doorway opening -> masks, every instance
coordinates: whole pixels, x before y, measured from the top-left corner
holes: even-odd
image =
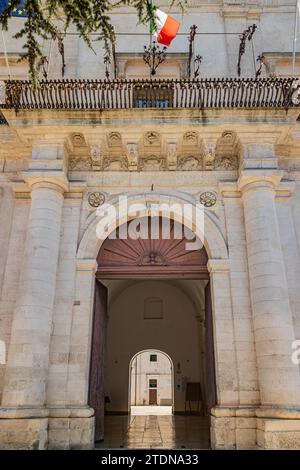
[[[174,402],[174,370],[172,360],[165,352],[153,349],[138,352],[130,361],[129,372],[129,412],[132,416],[141,415],[172,415]]]
[[[97,261],[96,286],[92,346],[89,403],[95,409],[96,425],[96,440],[104,440],[104,447],[118,446],[131,448],[152,446],[175,448],[179,447],[210,448],[210,410],[216,403],[216,392],[211,294],[205,247],[192,251],[186,251],[186,240],[156,238],[140,239],[122,239],[117,236],[104,240]],[[151,368],[161,354],[169,358],[172,374],[171,405],[170,394],[162,397],[159,374],[150,369],[141,394],[137,392],[139,355],[144,354]],[[168,405],[170,412],[168,416],[138,415],[133,406],[161,408]],[[147,436],[149,427],[154,431]]]

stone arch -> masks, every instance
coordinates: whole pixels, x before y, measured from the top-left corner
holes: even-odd
[[[131,404],[131,399],[132,377],[132,366],[134,362],[135,358],[144,353],[150,352],[156,352],[161,354],[164,355],[169,362],[171,371],[170,373],[171,377],[171,384],[172,406],[172,411],[174,408],[174,389],[175,385],[174,370],[174,363],[172,358],[166,352],[156,348],[152,348],[154,349],[144,349],[139,351],[134,354],[130,360],[129,365],[129,370],[128,391],[128,410],[130,410]]]
[[[193,225],[193,230],[202,242],[210,259],[228,259],[228,252],[224,236],[208,210],[204,208],[204,232]],[[149,204],[162,204],[166,203],[172,206],[182,206],[187,203],[196,208],[196,200],[191,196],[186,194],[175,192],[169,194],[162,192],[148,192],[144,193],[132,193],[122,196],[126,196],[129,204],[137,204],[146,209],[139,211],[139,217],[144,217],[149,215]],[[96,233],[96,228],[99,221],[95,211],[89,225],[84,233],[79,245],[77,255],[77,260],[90,259],[88,260],[96,259],[102,244],[104,240],[97,238]],[[117,221],[111,221],[107,231],[109,233],[128,220],[125,211],[120,211]],[[175,211],[171,213],[175,221],[182,222],[181,214]],[[117,207],[118,203],[118,195],[109,201],[112,206]],[[167,214],[161,214],[164,216]]]
[[[219,357],[222,357],[223,343],[224,304],[228,313],[229,343],[233,344],[234,338],[231,311],[230,272],[226,242],[216,218],[213,213],[205,208],[205,233],[194,230],[204,245],[209,259],[208,264],[208,270],[210,274],[210,280],[204,291],[211,294],[210,311],[209,315],[211,326],[210,330],[214,337],[214,341],[210,341],[210,349],[217,359],[211,362],[217,370],[211,372],[216,390],[216,400],[211,404],[210,409],[216,404],[223,405],[228,403],[228,396],[233,397],[230,403],[237,399],[236,386],[236,360],[234,348],[224,356],[225,360],[219,361]],[[96,258],[105,239],[99,240],[96,236],[96,227],[99,221],[95,213],[90,218],[90,222],[79,244],[77,255],[77,262],[75,295],[82,305],[89,322],[89,329],[88,340],[85,345],[86,362],[87,368],[91,365],[90,359],[93,340],[93,313],[98,309],[95,305],[95,290],[101,283],[96,280],[95,272],[97,268]],[[127,195],[129,203],[144,204],[145,208],[144,212],[139,212],[138,217],[150,216],[147,209],[151,203],[164,203],[182,205],[187,202],[196,207],[196,197],[175,191],[170,193],[150,191],[145,193],[133,192]],[[92,404],[88,401],[89,391],[89,383],[87,379],[88,373],[82,382],[80,390],[87,403]],[[108,234],[128,220],[122,212],[115,223],[110,225]],[[232,371],[233,379],[229,384],[223,372],[225,366]],[[118,194],[114,197],[108,200],[112,206],[118,205]],[[170,218],[176,221],[177,214],[172,213]],[[162,212],[161,217],[167,216]],[[183,223],[181,219],[176,222]]]

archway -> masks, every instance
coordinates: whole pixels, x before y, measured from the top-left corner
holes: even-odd
[[[174,399],[174,368],[172,360],[165,352],[155,349],[150,349],[137,352],[130,361],[129,370],[129,388],[128,396],[129,398],[128,409],[131,415],[168,415],[173,413]]]
[[[120,388],[120,372],[116,366],[120,361],[119,357],[128,357],[128,364],[133,355],[131,351],[119,351],[117,357],[110,358],[107,365],[105,360],[107,321],[107,293],[109,310],[130,283],[133,293],[149,287],[149,292],[154,292],[150,281],[157,284],[156,289],[166,292],[166,286],[175,283],[177,291],[165,298],[163,302],[169,303],[166,326],[171,317],[170,311],[173,311],[172,320],[169,324],[170,332],[176,348],[180,342],[186,343],[185,357],[176,361],[175,398],[175,413],[186,413],[186,382],[200,384],[202,402],[201,413],[208,413],[211,407],[216,404],[216,389],[214,363],[213,333],[211,309],[209,275],[207,268],[207,253],[204,247],[187,252],[185,248],[187,240],[183,237],[179,240],[172,236],[176,222],[172,221],[171,237],[165,241],[161,236],[153,240],[150,235],[146,240],[120,239],[116,230],[115,237],[106,239],[102,245],[97,260],[96,285],[90,380],[90,405],[95,409],[96,421],[96,439],[104,439],[104,397],[110,395],[108,408],[110,412],[127,413],[128,396],[120,399],[120,390],[128,390],[128,383]],[[147,295],[143,301],[144,314],[142,321],[148,321],[148,331],[152,333],[152,339],[156,338],[155,349],[164,350],[166,334],[162,335],[155,334],[154,322],[160,318],[159,300],[163,295]],[[193,334],[200,328],[205,351],[205,356],[201,357],[202,365],[202,375],[195,372],[195,359],[198,353],[191,348]],[[202,309],[206,313],[196,319],[192,305],[195,300],[190,298],[189,292],[196,298],[195,285],[200,290],[203,301]],[[111,390],[106,390],[104,381],[105,369],[108,376],[118,378],[118,384],[110,385]],[[151,348],[150,339],[146,340],[136,331],[136,337],[144,341],[133,352]],[[135,305],[134,299],[128,302],[121,299],[121,305],[116,310],[122,312],[126,304]],[[181,324],[176,323],[176,317],[186,310],[186,317],[181,317]],[[146,298],[151,300],[148,314],[146,311],[148,307],[144,302]],[[118,325],[119,331],[125,331],[125,324]],[[108,342],[110,346],[113,335],[108,334]],[[200,412],[200,409],[190,409],[189,411]],[[175,338],[176,327],[180,335]],[[146,287],[136,283],[148,283]],[[118,343],[121,344],[123,340],[120,335]],[[122,321],[129,317],[123,314]],[[176,315],[173,313],[182,305]],[[202,326],[198,328],[196,321]],[[184,331],[188,323],[189,329]],[[108,324],[112,324],[111,317]],[[187,362],[183,368],[183,361]],[[169,300],[173,298],[173,304]]]

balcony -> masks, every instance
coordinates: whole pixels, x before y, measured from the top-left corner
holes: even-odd
[[[183,80],[74,80],[70,79],[42,81],[38,88],[34,88],[30,81],[15,81],[9,80],[2,83],[2,99],[0,108],[5,109],[25,110],[44,109],[83,110],[99,110],[147,108],[195,109],[272,108],[278,108],[289,109],[300,105],[299,94],[300,85],[296,79],[290,78],[246,79],[215,79]]]

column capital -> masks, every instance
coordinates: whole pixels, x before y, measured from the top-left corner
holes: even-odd
[[[23,178],[28,185],[31,191],[38,188],[44,187],[48,187],[49,189],[53,189],[58,188],[56,189],[62,192],[68,191],[69,187],[69,182],[67,176],[63,172],[33,171],[28,170],[22,173]]]
[[[283,176],[283,171],[275,169],[247,169],[242,171],[239,177],[237,184],[239,190],[243,193],[249,190],[268,190],[275,191],[277,188]]]
[[[229,259],[209,259],[207,265],[207,267],[210,273],[221,273],[228,272],[230,268]]]

